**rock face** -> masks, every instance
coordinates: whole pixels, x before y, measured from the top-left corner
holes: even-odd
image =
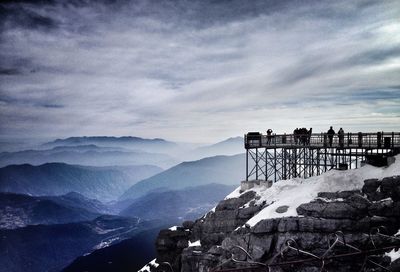
[[[367,179],[361,191],[321,192],[316,199],[308,203],[301,204],[297,209],[298,216],[266,219],[260,221],[252,227],[244,224],[264,207],[255,205],[255,191],[249,191],[236,198],[221,201],[214,210],[195,222],[186,222],[175,231],[161,231],[156,243],[158,255],[157,263],[168,262],[174,271],[191,272],[205,272],[217,267],[222,268],[240,268],[252,266],[248,262],[269,264],[270,271],[320,271],[322,263],[311,255],[327,257],[323,267],[328,271],[360,271],[365,260],[362,255],[356,255],[345,258],[329,257],[358,251],[351,246],[364,250],[400,245],[400,239],[390,239],[376,232],[378,227],[381,234],[393,235],[400,229],[400,175],[379,180]],[[372,263],[387,267],[394,271],[399,271],[399,260],[392,262],[383,250],[374,253],[365,263],[365,271],[387,271]],[[312,261],[283,265],[281,263],[312,258]],[[202,245],[188,246],[190,242],[199,241]],[[156,271],[164,271],[165,266],[161,265]],[[336,243],[329,251],[328,249],[336,239]],[[284,211],[287,207],[277,208]],[[293,249],[300,248],[301,252]]]

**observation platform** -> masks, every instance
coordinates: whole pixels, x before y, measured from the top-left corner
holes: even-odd
[[[345,133],[342,138],[337,134],[333,135],[331,145],[328,133],[308,134],[273,134],[270,136],[262,134],[258,132],[250,132],[244,136],[244,141],[245,149],[266,148],[305,148],[303,147],[312,148],[336,148],[341,149],[345,148],[356,149],[360,148],[363,149],[391,149],[400,148],[400,132],[389,132],[367,133]]]
[[[248,132],[244,137],[244,146],[246,150],[246,181],[253,180],[257,181],[262,180],[275,182],[282,179],[287,179],[296,177],[307,178],[312,176],[319,175],[331,169],[344,170],[361,167],[364,163],[368,163],[378,166],[388,165],[391,161],[391,157],[400,153],[400,132],[385,132],[365,133],[361,132],[353,133],[336,134],[331,136],[326,133],[300,134],[275,134],[267,135],[256,132]]]

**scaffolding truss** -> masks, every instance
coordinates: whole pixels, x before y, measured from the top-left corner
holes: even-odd
[[[328,135],[324,134],[296,135],[274,135],[268,136],[254,133],[245,135],[246,161],[246,180],[252,179],[259,180],[270,180],[275,181],[299,177],[300,178],[306,178],[319,175],[331,169],[338,169],[345,170],[359,167],[369,158],[382,160],[399,153],[400,145],[400,133],[385,133],[381,132],[380,134],[367,133],[354,135],[349,133],[347,138],[340,139],[339,137],[330,139]]]

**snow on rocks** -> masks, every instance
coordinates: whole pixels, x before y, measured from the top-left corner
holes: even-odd
[[[389,176],[400,175],[400,155],[397,155],[395,163],[385,168],[380,168],[369,165],[366,165],[360,168],[345,171],[333,170],[327,172],[319,176],[310,177],[309,179],[295,178],[288,180],[282,180],[274,184],[269,188],[262,186],[255,186],[247,191],[254,191],[257,195],[256,205],[267,205],[260,212],[248,220],[246,224],[251,227],[256,225],[260,220],[271,218],[278,218],[292,216],[298,216],[296,208],[303,203],[307,203],[318,197],[318,192],[330,192],[358,190],[364,185],[364,180],[374,178],[381,179]],[[225,198],[227,199],[237,197],[241,195],[239,187]],[[280,207],[287,206],[287,211],[282,213]]]
[[[396,249],[393,249],[389,252],[384,254],[387,256],[391,258],[391,262],[393,262],[398,259],[400,258],[400,249],[394,250]]]
[[[194,242],[193,243],[189,241],[189,243],[188,247],[202,246],[201,245],[201,244],[200,240],[198,240]]]
[[[156,262],[156,259],[153,260],[149,263],[147,264],[142,268],[137,272],[150,272],[151,270],[151,268],[156,268],[160,265]]]

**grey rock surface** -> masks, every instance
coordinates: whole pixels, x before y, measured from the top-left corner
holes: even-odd
[[[175,271],[187,272],[198,271],[204,272],[221,265],[225,268],[242,268],[248,261],[265,263],[271,261],[274,256],[278,256],[274,261],[293,260],[299,257],[296,251],[285,251],[284,255],[280,254],[281,250],[287,247],[287,243],[318,256],[322,256],[337,237],[345,240],[347,244],[363,248],[371,247],[371,234],[376,248],[391,245],[396,243],[376,234],[376,227],[385,226],[384,230],[388,235],[392,235],[400,229],[400,208],[399,175],[381,180],[373,179],[365,180],[364,185],[360,190],[336,192],[320,192],[315,200],[300,205],[297,209],[298,216],[265,219],[260,221],[252,227],[244,224],[265,206],[257,206],[255,200],[258,196],[252,191],[246,192],[239,197],[221,201],[214,212],[210,212],[204,217],[194,222],[185,222],[182,228],[175,233],[168,231],[161,231],[157,241],[158,262],[168,260],[173,264]],[[356,256],[349,259],[334,260],[326,264],[326,270],[331,271],[358,271],[364,259]],[[320,271],[320,264],[311,262],[293,266],[271,267],[271,271]],[[390,264],[390,259],[381,252],[373,256],[375,262],[389,267],[394,271],[399,271],[399,260]],[[201,247],[187,247],[189,241],[201,240]],[[368,264],[366,271],[382,271]],[[343,245],[333,249],[339,252],[347,252]],[[277,211],[284,211],[288,207],[278,207]],[[233,262],[232,258],[240,262]],[[370,231],[375,229],[375,233]]]

